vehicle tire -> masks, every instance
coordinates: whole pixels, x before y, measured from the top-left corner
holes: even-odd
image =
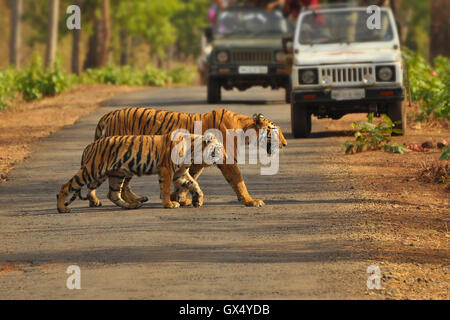
[[[402,130],[402,134],[394,134],[393,132],[393,135],[404,135],[406,131],[407,124],[406,105],[406,104],[401,101],[395,101],[388,106],[388,109],[387,114],[393,122],[396,122],[401,121],[401,124],[398,124],[393,127],[396,129],[400,129]]]
[[[306,106],[302,106],[293,104],[291,104],[291,125],[292,135],[296,138],[306,138],[310,136],[311,130],[311,114],[307,110]]]
[[[207,102],[210,104],[212,104],[220,102],[221,98],[221,86],[213,80],[211,79],[208,80],[207,91]]]
[[[291,102],[291,96],[292,88],[290,80],[289,80],[287,85],[285,89],[285,102],[288,104],[292,103]]]

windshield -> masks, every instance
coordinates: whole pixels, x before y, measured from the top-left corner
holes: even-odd
[[[367,20],[371,16],[364,11],[347,11],[308,13],[301,20],[299,42],[304,45],[339,43],[365,42],[382,41],[390,41],[394,38],[393,31],[387,11],[381,11],[381,29],[374,29],[372,30],[367,27]]]
[[[216,20],[215,34],[224,36],[233,35],[244,35],[267,34],[282,34],[288,32],[288,27],[287,22],[280,11],[265,12],[264,10],[228,10],[230,11],[220,11]]]

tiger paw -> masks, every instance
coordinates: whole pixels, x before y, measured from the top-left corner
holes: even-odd
[[[181,199],[180,194],[173,192],[170,197],[171,202],[172,201],[175,201],[180,203],[180,206],[188,206],[192,205],[192,200],[188,198]]]
[[[90,198],[89,203],[89,207],[101,207],[102,205],[101,201],[97,199],[98,200],[91,200]]]
[[[164,204],[164,208],[178,208],[180,207],[180,203],[175,201],[169,201],[169,202]]]
[[[253,199],[249,201],[246,201],[244,202],[246,206],[251,207],[261,207],[265,205],[266,204],[262,201],[264,200],[257,199]]]
[[[203,197],[194,197],[194,199],[192,201],[192,205],[197,208],[202,206],[203,204]]]
[[[179,201],[180,205],[183,206],[191,206],[192,204],[192,200],[188,198],[187,198],[184,200]]]
[[[138,198],[138,200],[140,203],[144,203],[149,201],[149,198],[147,196],[143,196],[143,197]]]
[[[141,207],[142,207],[143,204],[141,202],[135,201],[137,202],[133,202],[128,204],[130,206],[127,208],[132,209],[137,209]]]
[[[59,213],[70,213],[71,210],[67,207],[58,208],[60,207],[57,208],[57,209]]]

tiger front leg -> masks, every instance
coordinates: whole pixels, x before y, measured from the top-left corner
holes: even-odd
[[[188,190],[192,194],[192,203],[194,207],[202,207],[204,200],[204,196],[202,191],[197,181],[190,175],[188,171],[186,171],[174,180],[175,188],[175,194],[180,195],[185,195]]]
[[[183,188],[178,191],[176,189],[171,195],[171,200],[180,202],[181,207],[182,206],[189,206],[192,204],[192,200],[186,197],[189,190],[187,188]],[[204,168],[204,166],[202,165],[192,165],[188,170],[189,173],[191,177],[195,180],[197,180]]]
[[[69,181],[62,186],[60,191],[58,195],[57,193],[57,209],[59,213],[69,213],[70,211],[69,207],[65,204],[67,198],[69,194],[69,190],[71,182]]]
[[[254,207],[261,207],[265,205],[263,200],[257,199],[253,199],[248,192],[247,188],[243,179],[238,165],[236,163],[232,164],[221,164],[217,165],[221,171],[226,180],[234,190],[237,196],[239,201],[243,203],[247,206]]]
[[[84,170],[80,169],[75,176],[70,179],[67,183],[63,184],[60,190],[59,194],[57,194],[57,209],[59,213],[66,213],[70,212],[68,205],[74,201],[85,183],[83,176],[83,171]],[[67,202],[66,201],[67,198],[72,192],[73,194],[72,198]]]
[[[123,176],[119,176],[113,175],[115,176],[109,176],[109,190],[108,197],[113,203],[122,208],[127,209],[136,209],[141,207],[143,204],[139,202],[129,203],[123,200],[121,196],[122,188],[125,177]]]
[[[89,189],[87,196],[87,197],[89,201],[89,206],[92,207],[98,207],[102,206],[102,204],[100,200],[97,196],[96,193],[96,189]]]
[[[172,201],[170,192],[171,188],[172,179],[172,175],[168,169],[164,167],[162,167],[159,173],[160,194],[163,204],[165,208],[176,208],[180,207],[180,203],[176,201]]]

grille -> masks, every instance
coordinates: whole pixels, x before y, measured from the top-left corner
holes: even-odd
[[[366,67],[360,66],[362,67],[338,67],[322,68],[320,72],[322,77],[327,76],[331,77],[334,83],[343,83],[348,84],[361,83],[363,79],[363,76],[368,74],[373,75],[375,74],[374,67]]]
[[[232,62],[240,63],[243,62],[259,62],[257,63],[266,62],[271,62],[272,60],[272,52],[262,51],[239,51],[237,52],[232,52],[231,56]]]

